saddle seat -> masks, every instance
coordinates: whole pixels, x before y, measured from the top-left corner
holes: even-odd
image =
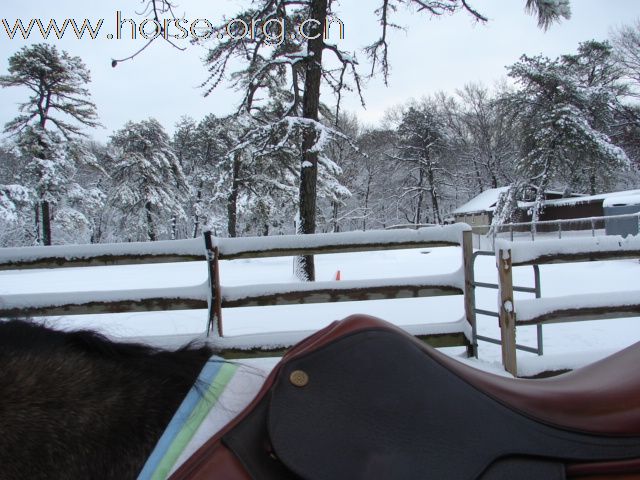
[[[640,344],[636,344],[608,358],[581,369],[553,378],[534,380],[507,378],[479,371],[442,354],[394,326],[373,317],[356,315],[328,326],[292,348],[277,365],[252,403],[236,419],[215,435],[172,476],[176,479],[224,478],[228,480],[349,479],[413,479],[498,480],[515,478],[557,480],[604,473],[606,478],[640,478],[640,377],[634,373],[640,362]],[[624,476],[611,476],[612,471]]]

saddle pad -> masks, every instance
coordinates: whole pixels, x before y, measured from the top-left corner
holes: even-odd
[[[138,477],[138,480],[163,480],[167,478],[199,448],[245,408],[262,386],[266,373],[256,368],[228,362],[214,355],[204,366],[198,378],[173,417]]]

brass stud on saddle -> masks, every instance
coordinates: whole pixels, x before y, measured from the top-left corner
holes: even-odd
[[[289,379],[292,384],[297,387],[305,387],[309,382],[309,377],[307,373],[301,370],[295,370],[290,374]]]

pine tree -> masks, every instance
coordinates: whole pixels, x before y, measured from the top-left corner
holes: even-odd
[[[592,194],[603,188],[615,172],[629,167],[629,160],[626,154],[612,139],[613,121],[616,111],[621,109],[620,99],[626,90],[619,82],[620,73],[611,62],[611,50],[607,43],[591,42],[581,43],[577,54],[564,56],[554,60],[543,57],[522,57],[520,61],[509,68],[509,75],[516,80],[520,89],[504,99],[522,133],[521,157],[517,165],[518,182],[512,187],[520,191],[516,194],[509,193],[510,202],[501,202],[502,208],[513,209],[514,199],[521,196],[525,190],[533,191],[532,222],[537,222],[544,206],[545,192],[553,183],[563,190],[586,189]],[[510,214],[499,210],[493,222],[509,218]]]
[[[17,135],[25,164],[25,170],[30,172],[31,189],[36,193],[35,203],[36,223],[39,227],[38,240],[45,245],[51,245],[53,210],[61,199],[76,167],[74,159],[67,157],[65,144],[76,140],[83,135],[81,130],[83,126],[98,127],[96,107],[89,99],[90,95],[85,86],[90,80],[90,73],[79,57],[72,57],[66,52],[59,53],[55,47],[45,44],[36,44],[22,49],[9,58],[9,75],[0,76],[0,87],[26,87],[34,94],[19,107],[21,113],[5,125],[5,132]]]
[[[122,211],[121,227],[128,240],[153,241],[163,238],[176,238],[176,222],[185,216],[183,201],[188,188],[188,184],[170,142],[169,137],[160,123],[153,118],[139,122],[128,122],[123,128],[112,135],[109,145],[112,149],[113,163],[110,172],[113,183],[113,189],[110,195],[112,204]]]

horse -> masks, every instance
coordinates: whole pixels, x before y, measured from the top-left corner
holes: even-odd
[[[534,380],[507,378],[481,372],[437,351],[392,325],[372,317],[357,315],[333,323],[292,347],[238,410],[212,430],[183,462],[158,477],[144,473],[191,394],[206,397],[205,390],[196,388],[212,361],[228,366],[209,346],[193,344],[172,352],[134,344],[114,342],[90,331],[61,332],[34,323],[14,321],[0,323],[0,477],[10,479],[145,478],[249,480],[453,479],[486,480],[640,479],[640,376],[635,374],[640,360],[640,343],[582,369],[553,378]]]
[[[175,351],[166,351],[139,344],[114,342],[93,331],[59,331],[31,321],[12,320],[0,323],[0,477],[7,480],[30,479],[107,479],[112,480],[135,479],[172,416],[195,381],[203,365],[212,356],[213,350],[205,345],[188,345]]]

